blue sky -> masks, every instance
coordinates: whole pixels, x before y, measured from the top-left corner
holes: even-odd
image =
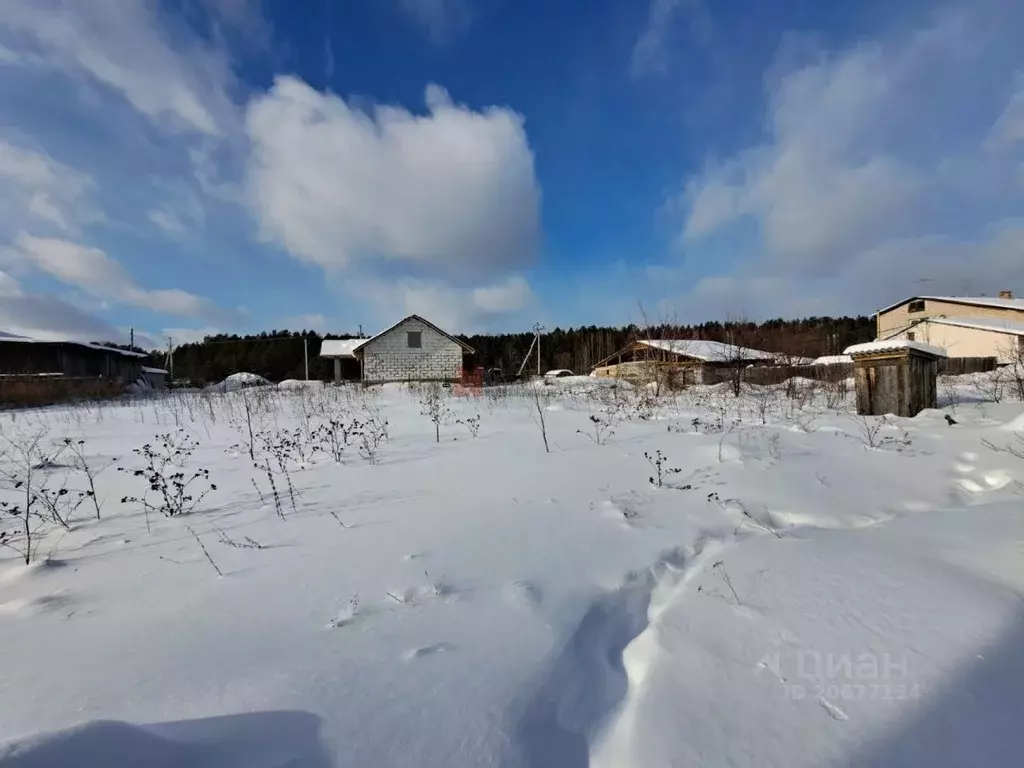
[[[911,293],[991,293],[1024,284],[1024,8],[1015,1],[850,3],[658,0],[6,0],[0,32],[0,330],[46,337],[122,338],[131,326],[147,342],[288,327],[340,332],[380,328],[417,311],[453,331],[518,331],[533,325],[625,324],[643,319],[689,321],[868,312]]]

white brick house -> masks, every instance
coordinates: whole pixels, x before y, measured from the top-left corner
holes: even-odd
[[[321,357],[331,357],[338,361],[342,358],[354,358],[361,362],[361,378],[364,384],[404,381],[457,381],[462,375],[464,355],[474,354],[473,348],[417,315],[411,315],[369,339],[344,342],[323,342]],[[336,379],[340,368],[340,362],[336,362]]]

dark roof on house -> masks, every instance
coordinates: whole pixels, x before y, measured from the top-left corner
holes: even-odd
[[[96,351],[102,351],[134,358],[147,358],[147,354],[107,346],[100,344],[62,339],[36,339],[0,332],[0,344],[9,343],[21,343],[45,345],[47,344],[70,345],[81,347]]]

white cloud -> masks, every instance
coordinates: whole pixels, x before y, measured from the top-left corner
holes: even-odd
[[[47,67],[75,77],[84,76],[115,91],[160,127],[211,135],[221,134],[225,117],[233,110],[225,94],[231,78],[226,59],[217,49],[201,42],[200,37],[174,26],[170,17],[161,16],[155,0],[92,0],[83,3],[72,0],[6,0],[0,22],[11,63]]]
[[[681,239],[692,263],[704,248],[726,247],[744,254],[729,275],[703,279],[691,297],[713,304],[726,294],[754,315],[793,314],[797,307],[834,312],[866,312],[914,291],[991,293],[1024,282],[1024,258],[1019,222],[1014,219],[1024,207],[1024,145],[1015,141],[1021,81],[1012,75],[1024,64],[1024,56],[1011,31],[1024,15],[995,3],[978,3],[969,13],[939,14],[930,25],[911,34],[863,44],[844,51],[820,54],[815,61],[785,72],[771,72],[766,81],[768,104],[766,141],[744,149],[687,180],[677,202],[686,210]]]
[[[44,152],[25,146],[15,144],[0,138],[0,225],[11,229],[25,225],[55,227],[64,231],[76,231],[80,225],[95,223],[103,218],[91,201],[91,193],[95,185],[89,177],[58,162]]]
[[[78,288],[93,296],[111,301],[171,314],[191,316],[223,317],[225,313],[208,300],[178,289],[148,290],[139,287],[121,265],[107,255],[103,250],[56,238],[39,238],[22,233],[16,240],[16,247],[31,264],[68,285]]]
[[[507,108],[492,107],[480,112],[452,103],[441,87],[429,86],[425,95],[430,114],[419,117],[397,107],[381,106],[366,114],[334,95],[318,93],[300,81],[287,77],[278,79],[269,93],[251,103],[246,121],[254,149],[248,179],[249,196],[264,237],[279,242],[296,257],[332,269],[359,263],[398,262],[427,273],[491,275],[528,265],[534,257],[539,227],[539,190],[522,118]]]
[[[477,312],[489,314],[501,314],[514,312],[525,308],[535,299],[528,283],[523,277],[517,275],[510,277],[502,283],[478,287],[472,290],[472,305]]]
[[[26,293],[10,275],[0,271],[0,331],[11,334],[49,340],[102,341],[126,342],[127,337],[107,322],[55,296]]]
[[[687,23],[690,38],[700,44],[707,45],[713,36],[713,28],[711,18],[702,0],[651,0],[647,22],[632,51],[631,70],[634,78],[666,71],[668,67],[668,51],[675,27],[682,17]]]
[[[435,42],[444,42],[455,34],[465,30],[470,23],[471,15],[468,0],[399,0],[400,7],[418,23],[425,27]]]
[[[507,330],[510,324],[522,324],[525,320],[522,313],[534,307],[536,299],[527,281],[521,275],[511,275],[499,281],[470,288],[457,287],[440,280],[412,278],[408,277],[386,281],[373,278],[349,281],[349,291],[367,304],[372,319],[382,328],[409,314],[418,314],[452,333],[470,333],[491,330]]]
[[[157,186],[163,189],[166,199],[160,206],[146,212],[147,219],[154,224],[165,234],[180,240],[188,240],[202,231],[205,220],[205,213],[199,197],[185,184],[170,185],[157,183]]]

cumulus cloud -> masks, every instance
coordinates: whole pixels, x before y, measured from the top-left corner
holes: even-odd
[[[179,289],[149,290],[141,288],[122,267],[102,250],[61,239],[35,237],[22,233],[16,240],[17,251],[33,266],[49,274],[64,283],[82,290],[95,297],[170,314],[209,317],[223,317],[225,313],[208,300]]]
[[[496,106],[477,112],[452,102],[444,90],[432,85],[426,91],[428,115],[415,115],[399,107],[379,106],[366,113],[333,95],[320,93],[294,78],[281,77],[266,95],[250,104],[246,121],[253,148],[248,178],[249,197],[264,238],[278,242],[299,259],[330,268],[394,262],[427,274],[487,276],[522,267],[533,261],[538,236],[540,192],[534,175],[534,162],[520,115]]]
[[[866,312],[911,293],[991,293],[1024,281],[1024,241],[1018,217],[1024,203],[1024,147],[1018,139],[1022,81],[1013,74],[1024,67],[1024,53],[1011,31],[1024,22],[1024,14],[1001,3],[981,1],[966,12],[942,12],[917,32],[818,55],[802,66],[767,75],[767,140],[708,166],[686,182],[677,203],[686,211],[681,233],[684,250],[695,256],[720,238],[747,253],[729,276],[709,278],[695,287],[694,299],[731,294],[735,303],[749,302],[754,314],[793,314],[790,296],[810,297],[808,308],[832,306],[829,312]]]

